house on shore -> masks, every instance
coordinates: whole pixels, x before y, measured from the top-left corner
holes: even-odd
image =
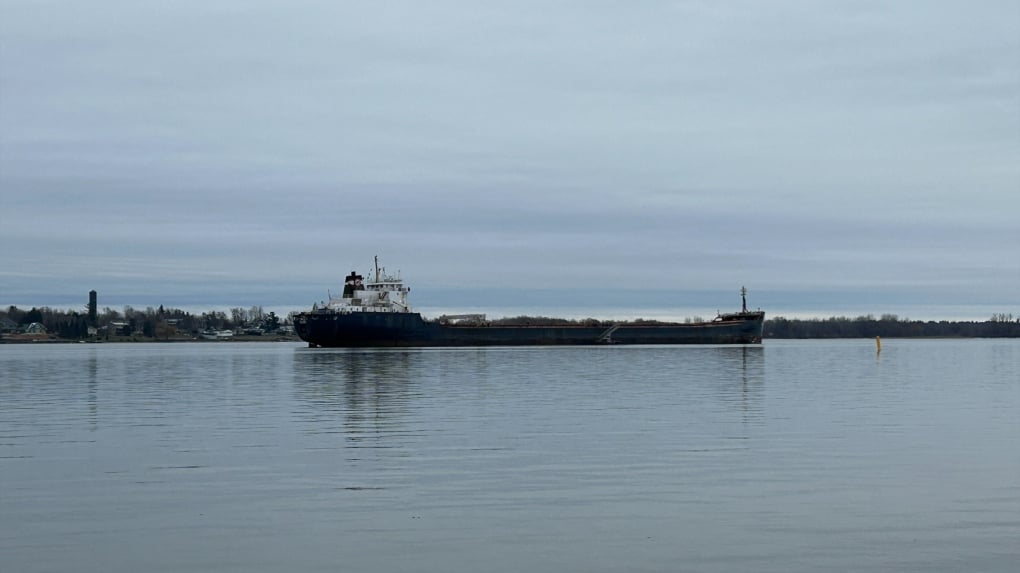
[[[37,322],[33,322],[23,328],[22,331],[25,334],[33,334],[37,335],[41,334],[44,335],[48,333],[46,327],[41,323]]]

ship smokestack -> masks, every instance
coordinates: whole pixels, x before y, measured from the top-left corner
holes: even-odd
[[[347,299],[354,298],[354,292],[363,285],[362,281],[363,277],[352,270],[351,274],[346,277],[342,297]]]

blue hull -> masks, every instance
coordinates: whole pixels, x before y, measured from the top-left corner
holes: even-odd
[[[494,325],[472,326],[442,324],[425,320],[417,313],[369,312],[336,313],[329,311],[313,311],[297,314],[294,321],[297,334],[311,346],[328,347],[438,347],[581,345],[612,344],[755,344],[761,342],[764,320],[764,312],[746,312],[725,315],[723,320],[689,324],[663,324],[647,325],[625,324],[613,326],[549,325],[517,326]]]

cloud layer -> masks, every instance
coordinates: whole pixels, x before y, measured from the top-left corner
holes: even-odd
[[[916,297],[932,308],[991,305],[1006,313],[1020,307],[1020,161],[1020,7],[1014,2],[835,2],[831,3],[593,2],[382,2],[110,2],[91,4],[3,1],[0,41],[0,295],[0,303],[36,304],[96,288],[106,292],[213,302],[231,294],[268,293],[280,304],[307,304],[352,266],[364,269],[375,253],[429,293],[506,288],[524,303],[535,284],[563,293],[631,287],[674,292],[731,291],[745,283],[790,312],[829,291],[826,311]]]

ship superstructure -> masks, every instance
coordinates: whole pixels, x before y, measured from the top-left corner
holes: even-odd
[[[413,312],[407,301],[410,289],[404,286],[399,274],[393,275],[388,274],[385,268],[378,265],[378,257],[375,257],[374,277],[366,283],[363,276],[353,270],[345,279],[342,295],[338,298],[331,296],[323,306],[313,305],[313,312],[330,312],[342,314],[379,312],[390,313],[394,312],[407,313]]]

